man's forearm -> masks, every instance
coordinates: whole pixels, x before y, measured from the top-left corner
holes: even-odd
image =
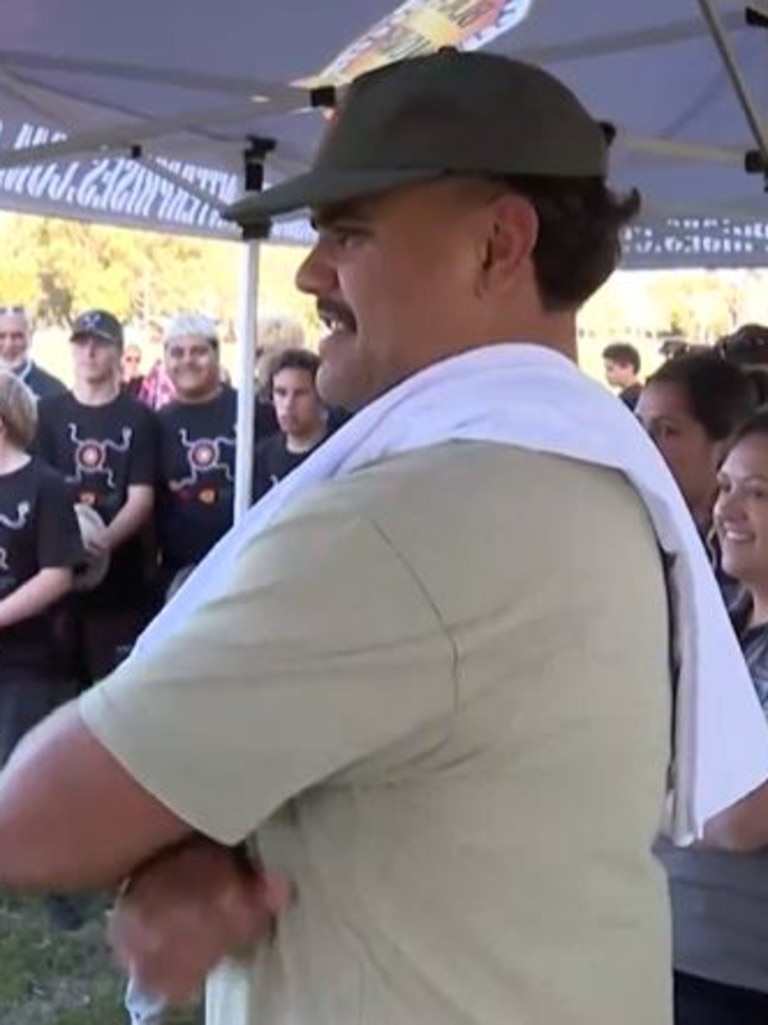
[[[49,568],[42,570],[11,594],[0,602],[0,631],[43,612],[71,590],[72,584],[72,571],[64,568]]]
[[[733,806],[725,810],[708,822],[705,829],[704,841],[706,846],[719,848],[737,853],[751,853],[768,847],[768,783],[765,783]]]
[[[126,503],[106,529],[105,538],[108,548],[112,551],[119,547],[143,528],[149,520],[153,509],[153,500],[151,492],[137,495],[131,495]]]

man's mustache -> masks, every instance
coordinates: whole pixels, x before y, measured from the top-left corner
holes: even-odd
[[[347,330],[354,332],[357,326],[356,318],[350,308],[340,301],[332,299],[322,299],[317,301],[317,313],[321,320],[329,327],[336,323],[340,324]]]

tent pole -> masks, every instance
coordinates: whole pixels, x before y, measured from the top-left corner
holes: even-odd
[[[235,523],[239,522],[251,504],[254,442],[257,298],[260,258],[260,242],[254,239],[243,242],[237,342],[236,383],[238,388],[234,518]]]
[[[236,381],[238,389],[236,462],[234,508],[234,524],[239,523],[251,505],[255,435],[256,389],[255,375],[256,359],[257,310],[260,252],[260,241],[269,237],[270,224],[266,223],[244,231],[244,237],[239,312],[238,350]],[[275,149],[275,140],[255,137],[248,137],[248,147],[243,151],[244,167],[245,192],[260,192],[264,185],[264,163],[266,156]]]
[[[254,442],[257,299],[261,242],[257,239],[247,239],[242,246],[242,261],[237,342],[236,382],[238,390],[234,516],[234,524],[240,522],[251,504]],[[253,1020],[253,1003],[252,964],[249,959],[230,958],[221,963],[208,977],[206,985],[204,1021],[206,1025],[246,1025]]]
[[[723,26],[714,9],[714,0],[697,0],[703,18],[722,60],[738,100],[742,108],[759,150],[764,166],[768,167],[768,136],[762,122],[759,111],[751,95],[746,81],[740,70],[738,63]]]

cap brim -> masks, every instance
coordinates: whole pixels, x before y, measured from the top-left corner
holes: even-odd
[[[223,219],[235,222],[242,226],[265,222],[278,215],[361,198],[440,177],[440,172],[433,168],[428,170],[335,171],[328,169],[311,171],[292,180],[272,187],[260,193],[247,195],[223,211]]]
[[[105,333],[95,330],[88,329],[71,333],[70,341],[74,341],[79,338],[90,337],[98,339],[101,341],[119,346],[123,345],[123,341]]]

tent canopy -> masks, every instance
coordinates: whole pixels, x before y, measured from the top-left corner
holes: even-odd
[[[768,256],[768,208],[764,174],[745,172],[746,153],[760,149],[706,19],[719,25],[761,122],[768,103],[768,28],[747,24],[744,4],[729,0],[649,0],[633,4],[607,0],[443,0],[360,0],[319,6],[309,0],[221,0],[169,0],[105,6],[102,0],[26,0],[5,12],[0,59],[0,205],[11,209],[222,236],[230,232],[217,213],[243,189],[244,152],[253,136],[277,143],[267,160],[267,175],[278,179],[305,167],[324,124],[321,115],[310,107],[307,79],[340,81],[372,64],[445,43],[483,47],[542,63],[574,88],[597,117],[615,123],[614,176],[617,186],[639,185],[645,200],[643,226],[632,234],[629,262],[644,266],[766,263]],[[284,237],[307,238],[305,226],[280,227]]]

